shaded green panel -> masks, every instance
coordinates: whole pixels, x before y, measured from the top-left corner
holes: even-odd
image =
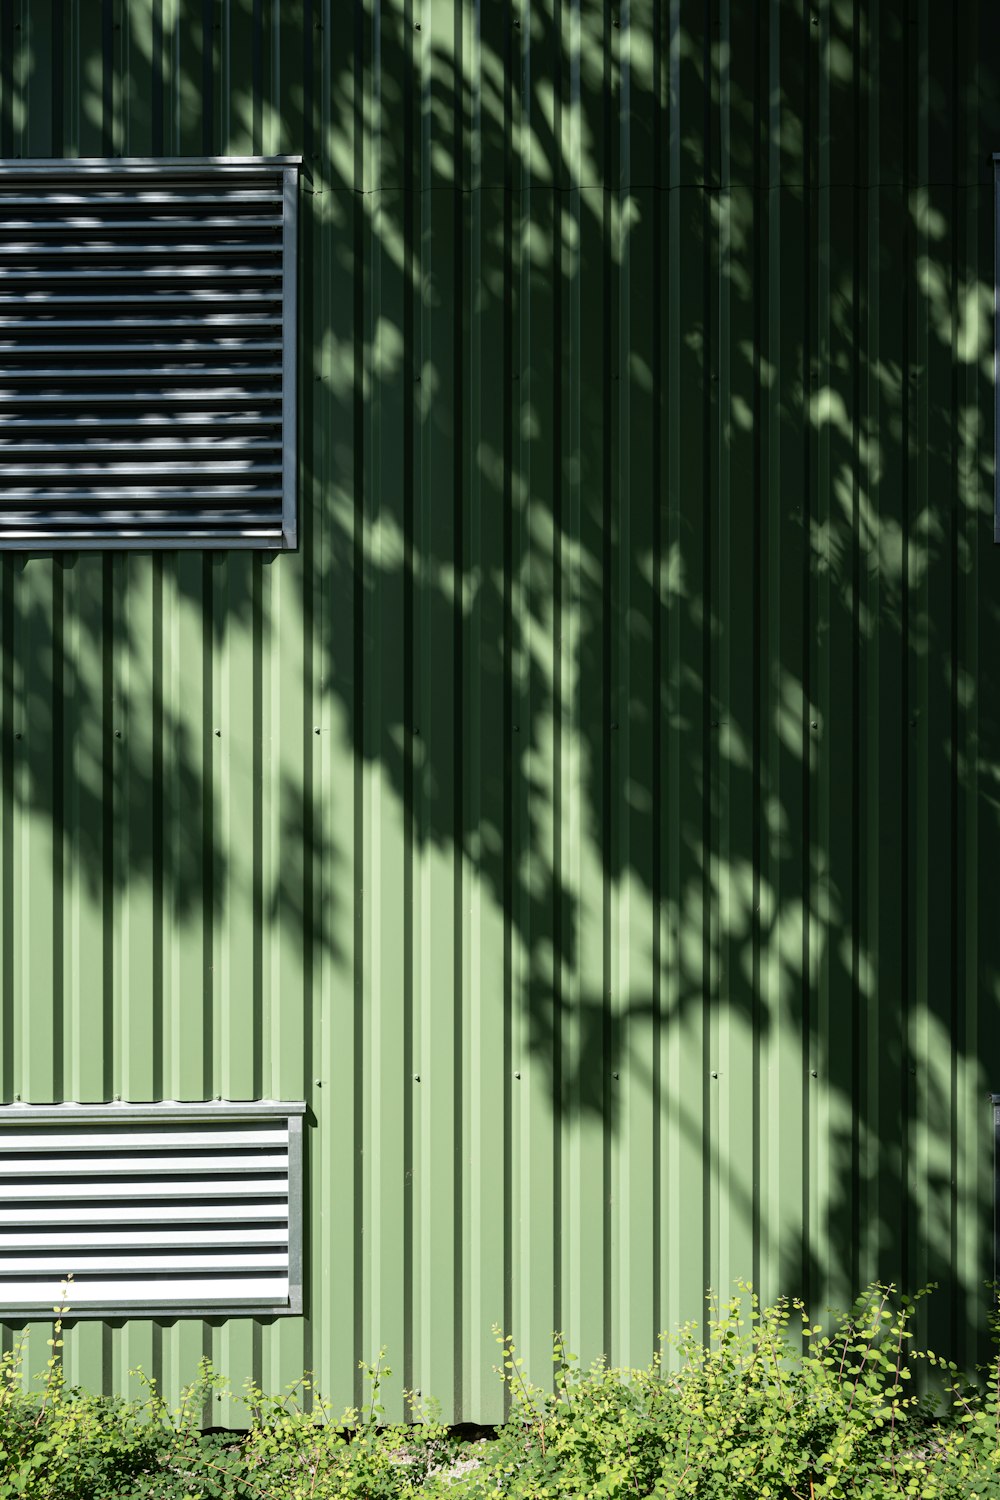
[[[620,47],[621,130],[620,151],[621,178],[612,175],[608,184],[636,188],[660,187],[663,181],[664,126],[667,82],[662,51],[663,15],[655,0],[641,0],[627,7],[627,26],[623,31]]]
[[[279,0],[272,0],[266,12],[261,42],[264,70],[261,149],[265,155],[307,153],[307,128],[310,132],[308,145],[316,150],[311,133],[312,121],[307,119],[312,105],[317,80],[322,83],[320,61],[323,50],[314,45],[319,39],[318,14],[310,18],[308,5],[288,6]],[[307,169],[313,170],[311,158]]]
[[[462,588],[462,443],[467,325],[464,200],[445,188],[421,194],[419,233],[419,297],[414,312],[414,341],[420,357],[414,386],[412,689],[413,988],[413,1376],[416,1389],[458,1391],[461,1385],[460,1338],[456,1221],[461,1222],[461,1179],[457,1170],[463,1151],[459,1090],[465,1016],[461,1002],[465,900],[459,860],[462,771],[457,727],[462,717],[460,641],[466,602]]]
[[[961,105],[967,109],[968,130],[965,151],[960,159],[959,175],[960,181],[984,185],[993,183],[993,169],[990,149],[984,149],[984,143],[994,141],[1000,128],[1000,103],[995,86],[995,60],[1000,39],[1000,17],[994,7],[981,5],[972,8],[962,16],[969,26],[969,50],[964,56],[966,86],[961,92]],[[980,262],[986,284],[993,280],[989,272],[990,261]]]
[[[769,74],[768,128],[770,161],[770,185],[794,188],[816,183],[818,175],[818,65],[821,40],[818,7],[802,5],[796,0],[768,0],[769,21],[768,32]]]
[[[162,70],[165,104],[167,112],[165,132],[169,150],[188,155],[211,152],[213,148],[214,92],[217,22],[213,22],[214,8],[202,7],[199,12],[192,9],[188,0],[163,0],[164,48]]]
[[[859,250],[864,230],[857,194],[835,186],[819,194],[815,227],[819,245],[808,414],[812,527],[809,560],[812,624],[809,633],[810,726],[813,754],[810,781],[810,933],[815,999],[808,1040],[810,1290],[827,1305],[850,1298],[864,1279],[859,1263],[859,1230],[856,1191],[855,1072],[862,1045],[857,1008],[872,991],[864,957],[859,953],[857,933],[859,832],[856,767],[860,712],[858,584],[860,564],[857,531],[863,496],[863,459],[869,440],[857,417],[862,359],[858,344],[861,335]]]
[[[988,646],[1000,623],[1000,598],[995,587],[997,553],[990,534],[995,452],[991,413],[995,396],[991,366],[992,325],[986,320],[978,357],[963,364],[958,383],[958,414],[961,422],[958,485],[961,521],[958,550],[960,591],[959,722],[962,744],[959,769],[962,875],[959,897],[967,902],[961,925],[963,950],[959,973],[963,982],[959,1037],[961,1052],[959,1079],[958,1189],[961,1208],[959,1264],[992,1268],[992,1212],[995,1189],[994,1164],[981,1142],[988,1108],[983,1091],[998,1091],[995,1080],[1000,1070],[1000,925],[993,920],[994,845],[1000,812],[993,769],[1000,732],[997,710],[996,661]],[[962,264],[971,285],[989,286],[994,262],[993,189],[991,185],[963,193]],[[982,1294],[974,1270],[959,1273],[970,1347],[983,1348]]]
[[[405,1359],[412,1335],[413,1186],[412,1181],[413,1034],[412,1029],[412,679],[405,646],[412,629],[412,605],[407,575],[411,564],[413,366],[408,345],[412,332],[411,260],[403,248],[409,209],[400,193],[380,193],[370,221],[364,331],[371,358],[370,393],[366,405],[365,464],[362,523],[365,714],[363,745],[364,932],[363,1049],[360,1061],[365,1137],[363,1229],[366,1254],[364,1277],[355,1294],[363,1296],[362,1349],[376,1351],[383,1345]]]
[[[110,720],[110,677],[104,614],[104,559],[88,555],[66,560],[62,572],[63,626],[63,717],[62,854],[65,886],[62,916],[62,940],[65,957],[65,996],[63,1030],[66,1065],[64,1085],[67,1098],[96,1103],[110,1097],[113,1054],[111,995],[111,901],[107,896],[106,875],[111,860],[111,843],[107,835],[113,730]]]
[[[620,1102],[615,1098],[613,1072],[621,1072],[621,1039],[613,1033],[612,1005],[620,987],[611,970],[610,918],[611,807],[606,786],[611,744],[608,633],[611,609],[614,472],[620,356],[614,335],[616,272],[620,251],[609,224],[612,196],[597,189],[565,195],[560,237],[563,245],[558,390],[560,424],[556,479],[556,571],[554,682],[556,704],[554,854],[558,912],[554,944],[561,1025],[554,1039],[560,1053],[555,1063],[553,1093],[563,1111],[559,1211],[564,1227],[560,1248],[561,1323],[578,1330],[572,1350],[588,1361],[608,1349],[620,1310],[614,1284],[617,1241],[613,1205],[621,1200],[610,1155],[610,1119]]]
[[[903,1053],[908,957],[905,922],[909,865],[903,830],[908,790],[903,768],[906,750],[905,653],[906,542],[900,476],[905,465],[904,433],[903,310],[898,290],[905,281],[905,226],[902,194],[893,190],[870,192],[868,202],[864,300],[867,325],[862,336],[866,390],[861,412],[868,448],[860,498],[859,537],[861,569],[859,617],[864,645],[861,661],[864,777],[859,786],[861,827],[865,832],[865,848],[859,871],[862,892],[859,949],[867,984],[862,983],[864,1040],[861,1056],[864,1070],[859,1092],[860,1220],[863,1247],[862,1277],[904,1277],[903,1246],[898,1230],[906,1209],[905,1142],[902,1129],[907,1061]]]
[[[34,157],[58,154],[62,145],[56,138],[56,110],[54,96],[59,85],[55,82],[56,58],[61,55],[62,37],[56,35],[61,19],[51,0],[43,0],[39,3],[21,0],[17,16],[13,74],[16,92],[20,97],[20,107],[15,109],[12,120],[15,130],[15,149],[21,154]]]
[[[555,444],[562,336],[558,263],[563,207],[560,196],[527,188],[516,201],[517,247],[515,263],[517,327],[514,358],[515,392],[513,401],[511,605],[512,645],[512,838],[511,859],[513,1124],[511,1154],[512,1330],[533,1363],[550,1358],[550,1331],[561,1323],[560,1286],[557,1276],[557,1211],[562,1081],[562,1008],[558,991],[558,960],[567,934],[563,924],[565,901],[555,859],[556,691],[558,630]]]
[[[211,691],[211,771],[217,819],[217,843],[213,855],[218,896],[213,925],[213,1071],[217,1092],[224,1098],[244,1099],[260,1097],[262,1057],[260,943],[261,936],[260,849],[261,837],[260,732],[260,560],[251,553],[216,554],[211,565],[211,624],[215,634]]]
[[[720,179],[723,187],[737,182],[746,188],[763,185],[767,171],[766,102],[767,32],[757,21],[753,9],[731,1],[720,6],[720,31],[717,47],[724,50],[725,66],[720,68],[719,89],[720,119]],[[748,275],[752,269],[748,246],[744,243],[737,261]]]
[[[225,155],[261,154],[263,129],[264,27],[264,0],[222,0],[220,38],[221,54],[216,97],[218,108],[218,150]]]
[[[909,7],[905,0],[882,1],[866,19],[869,36],[869,85],[861,103],[868,117],[868,184],[886,187],[899,186],[909,180],[913,171],[907,133],[912,118],[916,62],[915,29],[909,25]]]
[[[718,830],[711,880],[717,905],[713,955],[716,968],[712,1007],[712,1068],[720,1073],[711,1141],[713,1182],[717,1203],[711,1282],[725,1295],[738,1278],[755,1274],[758,1079],[756,1075],[758,914],[755,786],[759,733],[757,700],[760,541],[759,368],[755,342],[762,310],[759,286],[747,275],[746,250],[760,223],[766,200],[742,188],[720,197],[718,227],[719,320],[715,341],[719,393],[711,432],[718,465],[712,586],[713,615],[719,620],[713,648],[712,783]],[[660,554],[658,598],[665,603],[683,583],[671,553]]]
[[[132,0],[122,8],[121,19],[115,23],[122,33],[119,43],[124,52],[116,70],[123,126],[120,131],[123,153],[131,155],[144,156],[163,150],[161,120],[154,120],[154,108],[160,105],[160,81],[162,77],[161,28],[153,0]]]
[[[462,945],[463,1046],[461,1087],[464,1112],[461,1159],[462,1326],[467,1356],[462,1367],[462,1411],[500,1415],[502,1388],[490,1371],[497,1356],[490,1325],[505,1322],[508,1295],[509,1189],[511,1095],[508,922],[505,906],[509,867],[510,763],[508,586],[512,385],[510,325],[506,316],[510,269],[511,203],[496,189],[472,198],[469,255],[470,307],[467,352],[469,367],[465,421],[462,536],[468,592],[462,639],[463,836],[465,851],[462,874],[468,917]]]
[[[672,193],[668,199],[666,376],[667,380],[667,512],[662,544],[675,582],[662,613],[665,690],[662,709],[661,887],[664,915],[661,955],[663,1122],[664,1136],[660,1161],[665,1201],[684,1211],[665,1213],[663,1257],[665,1281],[660,1297],[660,1322],[670,1327],[707,1281],[710,1227],[705,1175],[710,1089],[717,1084],[708,1065],[706,1028],[708,999],[706,939],[709,901],[706,839],[706,706],[702,691],[707,661],[706,496],[709,484],[706,394],[711,375],[708,359],[710,334],[706,260],[709,227],[708,204],[700,193]]]
[[[14,733],[11,822],[13,920],[8,937],[12,946],[12,984],[16,1002],[13,1030],[13,1093],[25,1100],[55,1101],[62,1090],[61,1022],[63,973],[59,907],[62,892],[56,851],[57,803],[55,795],[58,759],[60,622],[61,602],[60,578],[51,559],[33,558],[15,567],[8,576],[13,594],[13,635],[10,648],[14,660],[12,716]]]
[[[469,75],[472,146],[469,186],[494,191],[504,186],[509,174],[508,162],[513,142],[513,111],[516,107],[516,77],[512,63],[519,38],[519,29],[514,23],[519,13],[518,6],[498,6],[481,7],[478,30],[470,38],[470,62]]]
[[[959,33],[967,7],[944,8],[919,2],[916,7],[916,23],[919,79],[918,92],[918,127],[920,134],[918,153],[918,181],[939,184],[953,180],[960,145],[959,78],[956,69],[959,53]]]
[[[909,774],[911,778],[910,891],[914,960],[908,1033],[910,1072],[912,1253],[909,1276],[921,1282],[945,1275],[954,1254],[952,1159],[954,1131],[955,911],[951,900],[941,901],[941,874],[947,870],[947,886],[953,888],[955,800],[953,722],[953,591],[955,504],[952,317],[954,244],[940,210],[952,194],[930,189],[918,212],[911,214],[910,246],[918,273],[910,301],[908,529]],[[942,1345],[951,1339],[953,1310],[946,1298],[930,1303],[927,1315],[928,1336]],[[933,132],[933,108],[927,118],[928,139]]]
[[[769,1295],[792,1282],[806,1290],[804,1256],[807,1246],[806,1045],[814,1021],[810,897],[809,803],[815,752],[815,714],[807,668],[811,602],[807,564],[811,522],[805,388],[809,363],[810,200],[801,190],[790,189],[771,193],[768,204],[766,353],[769,386],[762,407],[764,453],[762,538],[761,696],[760,1012],[761,1024],[761,1280]]]
[[[870,55],[862,40],[869,30],[869,20],[862,7],[844,4],[830,4],[813,8],[811,22],[816,56],[811,64],[816,94],[814,114],[816,133],[815,160],[818,184],[844,187],[866,181],[864,146],[865,120],[860,106],[869,86]]]
[[[211,633],[204,630],[205,614],[210,612],[211,577],[204,558],[191,552],[163,558],[162,607],[163,668],[159,686],[162,734],[171,751],[162,760],[162,835],[161,852],[164,1090],[166,1097],[203,1098],[213,1094],[212,1021],[215,972],[211,954],[212,924],[217,909],[222,867],[215,857],[218,829],[212,769]]]
[[[661,248],[657,194],[633,191],[628,223],[621,226],[617,350],[609,350],[613,384],[610,464],[613,553],[610,613],[601,612],[615,643],[605,735],[610,764],[612,850],[611,943],[612,1049],[604,1068],[611,1071],[605,1128],[612,1133],[612,1200],[616,1209],[611,1251],[617,1259],[613,1334],[623,1360],[637,1366],[648,1360],[659,1332],[656,1284],[662,1230],[654,1177],[659,1142],[658,1083],[652,1067],[658,1032],[659,986],[656,922],[658,843],[653,819],[658,775],[658,577],[661,559],[659,517],[662,477],[655,414],[661,393],[657,285]]]
[[[417,0],[410,6],[402,0],[369,0],[364,7],[365,55],[368,65],[364,71],[365,97],[364,161],[362,181],[355,184],[367,191],[398,190],[431,185],[424,177],[431,117],[439,125],[451,115],[454,83],[434,100],[431,96],[429,75],[440,49],[431,30],[428,0]]]
[[[363,954],[359,919],[364,909],[362,849],[358,842],[363,775],[358,662],[363,636],[358,611],[361,598],[361,485],[355,488],[364,454],[357,419],[362,407],[356,383],[361,356],[360,298],[339,295],[366,212],[356,196],[337,193],[313,199],[305,257],[310,321],[319,336],[305,355],[302,390],[313,390],[312,422],[303,423],[303,520],[313,541],[312,622],[313,741],[320,740],[313,755],[311,869],[303,869],[302,899],[312,892],[313,958],[290,949],[287,934],[297,928],[296,900],[286,901],[274,940],[274,1022],[279,1028],[285,976],[303,966],[313,986],[304,1021],[312,1027],[316,1127],[310,1138],[312,1181],[319,1185],[310,1202],[311,1308],[317,1338],[360,1358],[370,1351],[358,1338],[362,1281],[360,1192],[364,1162],[362,1046]],[[297,809],[295,774],[285,777],[281,848],[275,848],[276,878],[298,845],[305,809]],[[354,1401],[357,1375],[346,1359],[331,1378],[331,1396],[337,1403]],[[298,650],[294,639],[280,649]]]
[[[112,672],[113,766],[113,879],[116,895],[113,905],[113,1002],[115,1021],[115,1094],[140,1102],[163,1096],[162,1025],[162,929],[160,925],[162,842],[160,831],[162,771],[158,742],[158,684],[161,674],[162,617],[161,612],[162,578],[159,566],[151,557],[120,555],[113,560],[112,587],[116,604],[113,620],[115,656]]]
[[[64,136],[66,155],[98,156],[111,149],[110,134],[110,112],[106,109],[103,22],[104,0],[100,6],[83,0],[62,0],[66,41],[64,79],[56,80],[56,86],[65,88],[66,106]]]

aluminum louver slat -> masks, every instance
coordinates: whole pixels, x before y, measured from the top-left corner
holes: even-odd
[[[227,547],[281,548],[295,546],[295,297],[297,158],[4,162],[0,192],[0,547],[24,549]],[[128,451],[128,467],[110,471],[103,456],[114,439]],[[141,441],[148,431],[157,434],[157,451],[148,454]]]
[[[277,1245],[283,1247],[287,1241],[287,1231],[282,1228],[241,1228],[237,1230],[226,1228],[187,1230],[128,1231],[115,1229],[112,1234],[74,1230],[72,1234],[39,1232],[24,1234],[0,1230],[0,1255],[12,1250],[51,1251],[107,1250],[112,1237],[116,1246],[148,1248],[154,1244],[159,1247],[197,1245],[203,1247]]]
[[[277,1312],[299,1311],[301,1281],[301,1104],[264,1103],[242,1105],[6,1106],[0,1109],[0,1318],[37,1314],[59,1303],[69,1277],[68,1301],[74,1316],[109,1315],[123,1310],[206,1314],[226,1309]]]
[[[73,1283],[73,1318],[88,1316],[115,1316],[127,1311],[133,1316],[154,1315],[174,1310],[196,1315],[211,1315],[227,1309],[273,1314],[289,1311],[287,1307],[273,1305],[288,1285],[283,1278],[251,1276],[240,1281],[239,1296],[218,1300],[220,1279],[208,1277],[175,1278],[99,1278]],[[54,1279],[38,1285],[46,1297],[36,1305],[36,1312],[49,1315],[62,1298],[62,1284]],[[19,1281],[0,1279],[0,1306],[17,1309],[24,1284]]]
[[[80,1204],[74,1211],[74,1222],[81,1224],[109,1223],[124,1224],[219,1222],[238,1220],[246,1216],[240,1204],[223,1203],[168,1202],[161,1198],[148,1204],[142,1201],[119,1206],[95,1207],[89,1204]],[[32,1223],[40,1225],[63,1225],[66,1217],[64,1211],[38,1207],[31,1212]],[[255,1209],[255,1218],[262,1221],[288,1218],[287,1205],[260,1202]]]

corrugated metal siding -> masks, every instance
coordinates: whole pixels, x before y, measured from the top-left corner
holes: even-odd
[[[992,1260],[990,1087],[998,1087],[1000,925],[993,919],[1000,727],[995,666],[1000,584],[993,540],[993,150],[1000,146],[999,19],[987,4],[518,3],[279,4],[277,0],[5,0],[0,7],[0,155],[302,152],[313,170],[303,217],[301,546],[298,554],[10,558],[0,565],[0,1080],[4,1099],[308,1098],[306,1320],[78,1326],[66,1345],[71,1379],[123,1389],[138,1364],[173,1389],[201,1356],[276,1388],[309,1366],[336,1400],[358,1390],[356,1362],[386,1344],[401,1384],[440,1396],[447,1416],[490,1420],[501,1410],[490,1322],[512,1329],[537,1373],[557,1327],[584,1358],[647,1361],[658,1329],[703,1313],[703,1288],[743,1277],[826,1304],[876,1276],[943,1283],[927,1315],[935,1341],[962,1359],[975,1354]]]

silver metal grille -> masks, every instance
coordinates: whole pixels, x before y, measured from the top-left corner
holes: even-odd
[[[295,297],[297,158],[214,160],[103,160],[0,162],[0,549],[224,547],[281,548],[295,546]]]
[[[134,1312],[216,1313],[223,1309],[292,1313],[301,1310],[301,1104],[263,1102],[246,1105],[11,1106],[0,1108],[0,1318],[50,1311],[65,1298],[74,1317]]]

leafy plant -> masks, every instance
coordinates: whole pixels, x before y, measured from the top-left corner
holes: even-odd
[[[391,1373],[383,1352],[363,1372],[369,1391],[362,1405],[338,1413],[305,1376],[278,1396],[249,1385],[242,1394],[249,1430],[244,1434],[202,1434],[202,1413],[227,1384],[204,1362],[172,1410],[140,1371],[144,1394],[131,1403],[66,1386],[62,1360],[64,1304],[56,1309],[49,1360],[34,1389],[24,1383],[22,1347],[0,1357],[0,1500],[417,1500],[561,1500],[659,1497],[670,1500],[896,1500],[914,1495],[932,1500],[1000,1500],[1000,1356],[971,1385],[946,1359],[914,1349],[913,1318],[921,1297],[899,1297],[892,1286],[874,1285],[826,1330],[793,1298],[762,1307],[751,1287],[742,1284],[724,1305],[710,1300],[707,1334],[689,1324],[667,1339],[647,1368],[620,1371],[599,1360],[584,1370],[559,1337],[554,1342],[552,1375],[544,1387],[531,1382],[511,1337],[496,1329],[510,1413],[492,1442],[460,1443],[447,1432],[434,1405],[410,1395],[412,1423],[387,1424],[381,1392]],[[926,1369],[921,1395],[912,1376],[920,1361]]]

